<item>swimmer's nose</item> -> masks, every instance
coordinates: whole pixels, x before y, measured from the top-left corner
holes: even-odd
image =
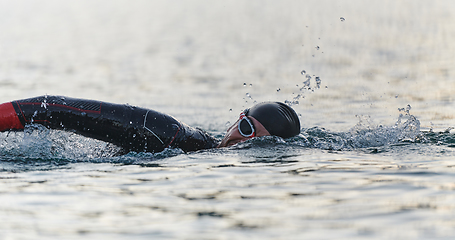
[[[238,129],[239,128],[230,128],[226,134],[225,138],[222,141],[219,146],[220,147],[228,147],[247,140],[250,138],[247,138],[241,135]]]

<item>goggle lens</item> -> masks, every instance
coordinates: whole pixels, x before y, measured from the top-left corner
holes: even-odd
[[[252,123],[245,115],[246,114],[242,113],[239,120],[238,127],[240,134],[244,137],[254,137],[255,135],[254,125]]]
[[[247,121],[245,117],[244,119],[240,120],[239,126],[240,124],[240,130],[243,135],[251,135],[253,132],[253,130],[250,125]]]

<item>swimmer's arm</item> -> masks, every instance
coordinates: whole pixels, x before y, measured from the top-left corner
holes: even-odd
[[[80,99],[68,98],[57,96],[41,96],[34,98],[26,99],[0,104],[0,131],[21,130],[28,124],[39,124],[52,129],[57,129],[71,131],[84,136],[112,143],[121,147],[127,150],[135,150],[143,145],[139,139],[131,139],[137,129],[129,124],[132,110],[124,105],[106,103],[98,101]]]
[[[201,130],[194,129],[180,122],[171,116],[151,110],[124,105],[103,102],[91,100],[78,99],[56,96],[41,96],[35,98],[19,100],[7,103],[0,104],[0,131],[21,130],[28,124],[39,124],[49,128],[70,131],[88,137],[112,143],[123,148],[126,152],[130,151],[143,152],[159,152],[168,147],[176,147],[186,151],[192,151],[216,147],[218,141]]]

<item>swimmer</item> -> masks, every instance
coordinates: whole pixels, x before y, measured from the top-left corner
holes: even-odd
[[[219,147],[224,147],[231,146],[249,139],[253,137],[270,136],[278,136],[284,138],[289,138],[298,135],[300,132],[300,123],[297,115],[291,107],[279,102],[264,102],[256,105],[249,109],[247,109],[241,113],[239,118],[227,131],[225,136],[219,145]]]
[[[221,142],[200,129],[193,128],[179,121],[173,117],[153,110],[126,105],[116,104],[92,100],[79,99],[59,96],[41,96],[39,97],[20,100],[0,104],[0,131],[21,130],[28,124],[39,124],[52,129],[71,131],[81,135],[111,143],[120,147],[126,153],[131,151],[140,152],[159,152],[169,147],[181,149],[186,152],[219,147],[228,147],[255,137],[267,136],[271,135],[286,138],[292,137],[300,133],[300,122],[294,110],[285,104],[277,102],[268,102],[260,103],[241,113],[239,119],[228,130]]]

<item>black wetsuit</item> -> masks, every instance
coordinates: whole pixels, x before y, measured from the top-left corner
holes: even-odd
[[[0,104],[0,131],[23,129],[26,124],[35,123],[54,129],[60,129],[72,131],[84,136],[112,143],[122,148],[126,152],[132,151],[141,152],[159,152],[169,147],[179,148],[186,152],[212,148],[218,146],[218,141],[201,130],[190,127],[171,116],[147,109],[126,105],[108,103],[99,101],[79,99],[57,96],[42,96]]]

